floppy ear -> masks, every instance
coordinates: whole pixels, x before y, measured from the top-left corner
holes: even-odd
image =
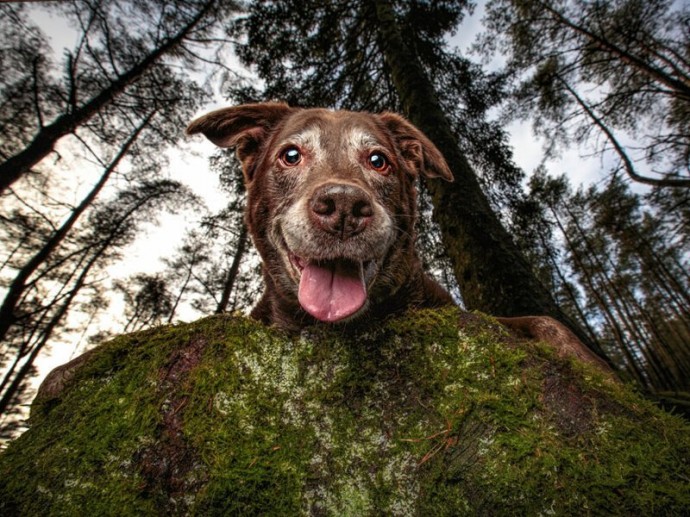
[[[418,129],[400,115],[388,112],[377,115],[390,132],[399,148],[402,156],[412,169],[429,178],[435,178],[439,177],[450,182],[454,180],[451,172],[442,154],[431,141]]]
[[[294,110],[286,104],[282,103],[259,103],[255,104],[248,104],[216,110],[200,117],[191,122],[186,131],[188,135],[202,133],[213,143],[220,147],[235,147],[237,155],[243,165],[243,170],[248,181],[252,180],[255,158],[260,146],[272,128]]]

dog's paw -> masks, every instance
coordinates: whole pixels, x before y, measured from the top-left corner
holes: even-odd
[[[559,357],[574,357],[582,361],[596,366],[610,373],[610,367],[599,357],[580,341],[574,333],[563,324],[553,318],[546,316],[526,316],[524,317],[502,317],[496,318],[499,322],[521,336],[526,338],[544,342],[552,346]]]

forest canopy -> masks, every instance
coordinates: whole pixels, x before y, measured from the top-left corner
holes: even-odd
[[[111,336],[217,313],[249,310],[260,294],[259,262],[243,222],[244,187],[235,155],[184,137],[184,128],[193,117],[216,106],[281,99],[295,106],[401,112],[442,150],[457,180],[453,183],[420,181],[418,244],[426,269],[436,276],[465,308],[502,316],[544,314],[560,320],[646,394],[690,408],[690,9],[681,2],[629,0],[489,0],[245,1],[86,0],[75,2],[0,2],[0,133],[0,436],[16,435],[49,357],[66,360]],[[538,159],[526,166],[517,159],[526,140]],[[583,183],[582,168],[596,168]]]

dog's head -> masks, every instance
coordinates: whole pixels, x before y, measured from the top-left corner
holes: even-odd
[[[242,164],[248,193],[247,222],[255,244],[265,264],[265,272],[283,297],[291,297],[316,319],[331,322],[349,319],[364,312],[370,302],[378,302],[394,294],[419,265],[414,249],[414,225],[416,214],[414,179],[418,174],[452,180],[452,175],[441,153],[421,132],[400,116],[391,113],[373,114],[317,109],[296,109],[277,102],[236,106],[214,111],[192,122],[187,130],[189,134],[202,133],[219,147],[234,147]]]

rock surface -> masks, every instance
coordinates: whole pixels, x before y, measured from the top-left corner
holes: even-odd
[[[690,428],[684,420],[663,412],[595,368],[560,358],[545,345],[512,338],[490,318],[451,310],[419,312],[390,321],[377,330],[337,332],[323,326],[290,337],[243,317],[219,316],[120,337],[95,349],[58,390],[45,392],[32,407],[31,428],[0,455],[0,514],[5,515],[449,515],[556,514],[687,515],[690,511]]]

